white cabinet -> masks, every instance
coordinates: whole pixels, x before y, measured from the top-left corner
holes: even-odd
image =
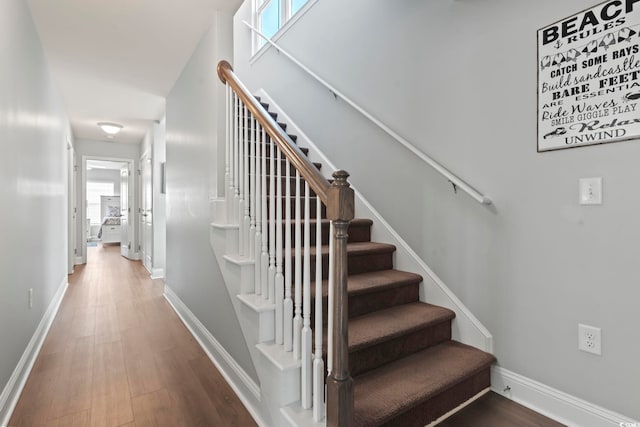
[[[102,217],[101,236],[101,243],[117,243],[121,241],[120,208],[120,196],[101,196],[101,213]]]

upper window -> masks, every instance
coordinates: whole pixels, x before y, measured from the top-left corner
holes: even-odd
[[[305,4],[312,3],[310,0],[255,0],[254,15],[254,23],[256,28],[268,38],[272,38],[296,13],[302,9]],[[259,50],[266,43],[264,39],[258,35],[255,35],[255,51]]]

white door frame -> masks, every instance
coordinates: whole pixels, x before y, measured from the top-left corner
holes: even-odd
[[[77,196],[76,192],[77,186],[77,174],[76,155],[74,147],[71,143],[70,137],[67,138],[68,180],[68,253],[68,274],[72,274],[74,271],[74,267],[76,262],[77,248],[76,229],[77,231]]]
[[[144,254],[150,257],[149,264],[143,255],[142,249],[139,251],[142,262],[146,269],[153,275],[154,250],[153,227],[155,227],[152,216],[151,231],[150,236],[146,235],[143,224],[147,215],[153,215],[153,187],[154,181],[153,166],[153,162],[150,150],[146,150],[139,159],[139,194],[140,194],[138,214],[138,229],[139,247],[144,249]],[[148,162],[150,176],[149,181],[149,189],[144,189],[144,180],[143,167],[144,162]],[[149,212],[144,211],[145,207],[144,194],[148,190],[151,203],[151,207]],[[150,244],[150,247],[147,247],[147,236]]]
[[[111,161],[121,163],[127,163],[129,166],[131,171],[135,170],[135,164],[133,159],[127,158],[121,158],[98,156],[82,155],[81,201],[81,208],[80,206],[82,220],[81,224],[82,230],[81,238],[82,246],[82,262],[84,265],[87,261],[87,241],[86,237],[87,233],[86,214],[86,204],[87,200],[86,196],[87,170],[87,160],[96,160]],[[129,174],[129,206],[134,207],[135,205],[135,179],[133,178],[134,174]],[[135,232],[137,227],[135,224],[132,228],[130,223],[129,226],[129,238],[132,243],[132,246],[135,246]]]

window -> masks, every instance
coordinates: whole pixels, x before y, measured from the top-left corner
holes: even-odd
[[[101,196],[114,196],[114,188],[115,184],[112,182],[107,182],[87,181],[86,188],[87,196],[87,217],[92,225],[100,225],[102,221],[101,214]]]
[[[268,38],[272,38],[286,23],[308,3],[313,3],[316,1],[304,0],[255,0],[254,26]],[[255,43],[255,51],[259,50],[266,43],[264,39],[256,34],[254,39]]]

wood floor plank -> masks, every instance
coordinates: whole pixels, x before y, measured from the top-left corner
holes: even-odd
[[[189,364],[195,375],[205,391],[211,403],[218,411],[218,413],[222,419],[229,420],[227,426],[232,427],[258,426],[245,409],[233,403],[237,398],[231,388],[217,370],[211,368],[212,363],[207,357],[200,357],[189,361]]]
[[[518,404],[503,397],[493,392],[490,392],[448,419],[438,424],[437,427],[466,427],[470,426],[479,427],[563,427],[564,425],[559,423]]]
[[[91,426],[114,427],[134,421],[127,375],[121,342],[112,342],[97,345],[94,355],[94,361],[91,415]]]
[[[255,425],[245,408],[221,377],[198,344],[163,297],[164,285],[161,280],[151,280],[141,263],[122,259],[119,246],[89,247],[87,265],[76,267],[75,273],[69,277],[69,287],[17,405],[9,425],[13,427],[111,426],[115,427],[168,426],[216,426]]]
[[[164,384],[165,384],[181,420],[186,420],[186,424],[190,426],[209,426],[226,425],[229,421],[222,418],[215,407],[211,404],[209,399],[190,367],[189,362],[182,357],[179,349],[171,349],[158,354],[157,358]]]
[[[118,341],[120,340],[120,332],[117,309],[115,304],[111,303],[107,303],[96,307],[96,319],[95,328],[96,344],[108,343]]]
[[[63,353],[55,353],[40,356],[35,363],[34,368],[26,384],[21,397],[18,402],[11,420],[10,426],[17,427],[38,426],[47,424],[50,412],[57,380],[60,375],[64,360]]]
[[[154,392],[135,397],[133,403],[136,427],[150,427],[173,426],[181,426],[186,424],[178,416],[176,404],[172,399],[168,391],[164,388]]]
[[[137,328],[133,328],[122,332],[122,343],[124,352],[127,356],[125,362],[131,395],[133,397],[153,392],[162,388],[163,384],[160,377],[154,354],[143,331]]]
[[[121,301],[116,304],[116,307],[118,319],[118,325],[120,332],[125,331],[131,329],[140,327],[140,320],[132,300],[124,300],[126,301]]]
[[[88,411],[82,411],[74,414],[72,414],[53,420],[49,423],[50,427],[88,427],[90,424],[90,417]]]
[[[93,335],[72,340],[64,355],[64,362],[55,386],[50,416],[53,419],[90,409],[91,407],[91,391],[93,379],[93,359],[94,345],[95,339]]]
[[[71,326],[72,330],[71,334],[72,338],[77,338],[94,336],[96,323],[96,305],[81,307],[77,307],[74,314],[72,324]]]

